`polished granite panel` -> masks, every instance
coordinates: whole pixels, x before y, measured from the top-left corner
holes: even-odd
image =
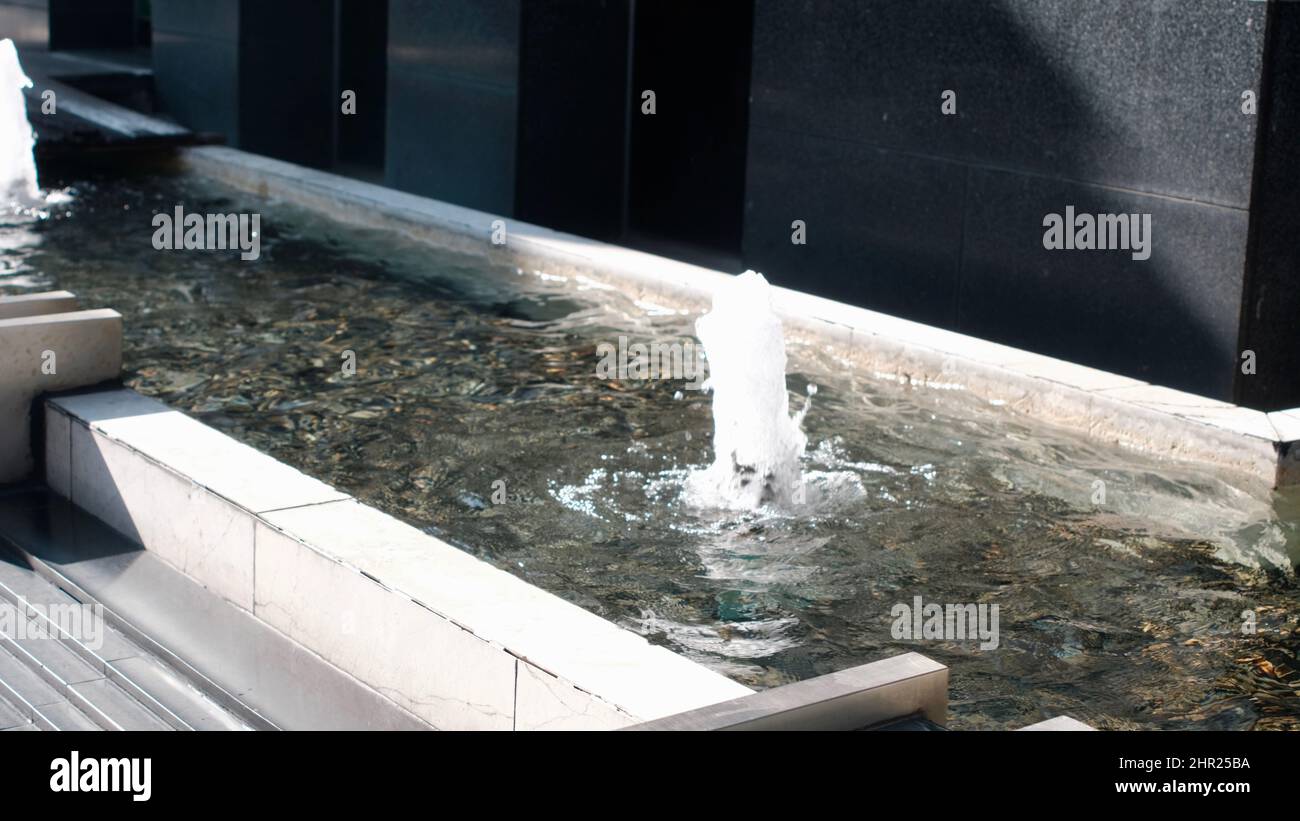
[[[402,0],[394,0],[389,7],[389,29],[385,180],[387,185],[403,190],[509,216],[514,213],[520,0],[491,0],[485,3],[462,0],[433,4]]]
[[[1003,172],[976,170],[970,176],[960,286],[959,331],[1147,381],[1221,399],[1230,399],[1236,354],[1236,336],[1245,259],[1247,212]],[[1078,213],[1151,214],[1151,254],[1148,260],[1135,260],[1130,250],[1046,250],[1043,243],[1045,214],[1063,214],[1071,204]]]
[[[154,0],[152,26],[153,73],[159,108],[191,130],[222,135],[230,144],[238,144],[240,122],[238,21],[240,2],[236,0]]]
[[[804,0],[796,5],[780,0],[755,0],[752,124],[832,137],[937,156],[1244,207],[1248,201],[1256,119],[1240,112],[1240,92],[1258,87],[1266,4],[1241,0],[1004,0],[977,3],[966,0]],[[948,88],[957,92],[957,115],[942,115],[940,94]]]
[[[1238,375],[1238,402],[1271,411],[1300,407],[1300,286],[1300,246],[1296,241],[1300,233],[1300,27],[1300,3],[1277,3],[1270,29],[1267,94],[1261,114],[1262,133],[1257,173],[1258,182],[1252,209],[1252,242],[1241,346],[1257,353],[1256,375]]]
[[[950,326],[954,319],[954,300],[961,246],[962,200],[966,184],[966,168],[957,164],[895,153],[856,143],[751,127],[749,145],[749,186],[746,195],[744,265],[760,271],[774,283],[918,321]],[[792,243],[792,221],[804,220],[807,244]]]
[[[623,204],[626,194],[623,170],[626,146],[628,91],[627,87],[629,6],[627,1],[574,0],[562,3],[524,3],[520,42],[518,159],[516,189],[516,215],[521,219],[584,236],[612,240],[621,233]]]

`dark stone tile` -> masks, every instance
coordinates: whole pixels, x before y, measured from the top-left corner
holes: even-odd
[[[1238,402],[1270,411],[1300,407],[1300,286],[1300,197],[1300,2],[1273,5],[1265,85],[1268,92],[1261,115],[1261,142],[1258,156],[1257,183],[1252,203],[1252,239],[1241,347],[1256,352],[1257,369],[1254,375],[1238,374]]]
[[[341,102],[338,97],[345,89],[355,92],[357,105],[355,113],[338,117],[336,161],[353,167],[364,167],[383,173],[384,127],[386,107],[388,23],[385,4],[376,4],[371,0],[341,0],[339,7],[338,89],[332,104],[336,111]]]
[[[289,45],[306,41],[310,49],[315,50],[314,41],[324,33],[332,34],[335,11],[333,2],[322,3],[318,0],[276,0],[268,3],[257,0],[243,0],[239,17],[239,35],[242,42],[256,41]]]
[[[241,0],[151,0],[151,24],[153,31],[181,32],[208,39],[233,40],[238,36]]]
[[[992,0],[983,3],[966,0],[756,0],[751,121],[754,125],[836,137],[924,154],[1245,207],[1248,198],[1256,119],[1240,113],[1241,91],[1256,88],[1261,62],[1265,4],[1240,0]],[[957,91],[958,115],[946,117],[940,113],[940,95],[945,88]]]
[[[773,282],[896,315],[935,324],[952,323],[956,278],[961,241],[962,199],[967,169],[956,164],[898,154],[850,142],[792,134],[754,126],[750,128],[744,245],[744,264],[763,273]],[[798,218],[807,222],[807,245],[791,244],[791,223]]]
[[[236,142],[239,134],[238,95],[239,82],[238,45],[235,39],[217,40],[177,31],[154,31],[152,49],[155,84],[161,107],[191,130],[223,134],[229,142]]]
[[[435,4],[405,0],[392,0],[389,7],[389,48],[386,131],[386,184],[396,188],[510,216],[514,209],[520,0],[452,0]]]
[[[517,218],[589,237],[614,240],[621,232],[624,191],[623,170],[626,140],[629,5],[627,1],[567,0],[560,2],[530,2],[523,5],[519,82],[519,125],[516,200]]]
[[[334,69],[335,27],[333,6],[312,0],[279,0],[275,3],[245,3],[240,16],[239,63],[239,147],[245,150],[313,167],[330,167],[334,158],[334,126],[339,110]]]
[[[517,84],[521,0],[445,0],[433,3],[422,0],[389,0],[389,48],[390,70],[395,73],[424,71],[512,87]]]
[[[1225,400],[1231,398],[1245,257],[1247,216],[1245,211],[1002,172],[973,170],[970,175],[959,300],[960,331],[1159,384]],[[1063,214],[1069,204],[1079,213],[1151,213],[1151,258],[1138,262],[1128,250],[1046,250],[1043,244],[1045,214]]]
[[[514,194],[516,95],[513,89],[443,79],[420,73],[405,73],[390,67],[388,92],[389,108],[387,121],[386,184],[398,189],[504,215],[513,214]]]
[[[135,46],[135,0],[49,0],[49,48],[54,49],[127,49]]]
[[[743,212],[752,22],[752,3],[747,0],[658,0],[636,4],[629,180],[629,228],[637,234],[654,239],[670,239],[731,256],[740,254],[743,234]],[[656,93],[656,114],[641,113],[643,91]]]

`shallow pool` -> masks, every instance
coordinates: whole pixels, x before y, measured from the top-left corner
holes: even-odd
[[[870,378],[813,344],[792,344],[789,384],[797,408],[810,381],[820,388],[807,419],[806,472],[850,478],[863,491],[826,500],[808,511],[737,513],[696,508],[682,491],[684,477],[711,460],[709,399],[680,380],[611,380],[596,373],[600,342],[688,339],[694,317],[630,300],[589,283],[485,264],[383,234],[340,227],[296,209],[154,169],[101,171],[48,169],[41,180],[70,187],[70,202],[39,224],[15,217],[0,225],[0,291],[68,288],[90,307],[114,307],[126,317],[126,383],[527,580],[754,687],[766,687],[914,649],[951,666],[951,725],[958,728],[1016,727],[1062,713],[1106,728],[1300,728],[1300,592],[1292,569],[1300,553],[1300,497],[1192,466],[1163,463],[1098,444],[951,389],[907,388]],[[150,218],[181,203],[190,212],[260,212],[261,257],[248,263],[232,251],[154,251]],[[894,612],[919,596],[927,603],[998,606],[997,648],[981,649],[977,640],[898,638]],[[344,373],[350,350],[357,373]]]

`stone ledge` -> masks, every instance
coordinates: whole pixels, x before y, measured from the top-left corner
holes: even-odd
[[[49,486],[205,587],[245,610],[436,727],[451,729],[605,729],[657,718],[747,694],[752,691],[345,495],[160,403],[123,389],[50,397],[46,403],[46,467]]]
[[[0,343],[0,484],[19,481],[31,473],[36,465],[31,446],[32,405],[38,394],[97,384],[119,379],[122,357],[122,320],[118,313],[108,309],[75,311],[75,299],[65,291],[19,297],[0,297]]]

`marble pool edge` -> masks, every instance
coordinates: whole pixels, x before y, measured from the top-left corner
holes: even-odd
[[[1173,461],[1203,463],[1251,477],[1272,487],[1300,483],[1300,408],[1267,413],[1207,398],[784,288],[777,288],[775,303],[787,329],[805,341],[823,345],[865,376],[910,386],[966,390],[989,403],[1126,448]],[[729,274],[328,173],[226,147],[210,146],[182,149],[177,156],[183,169],[251,193],[299,206],[350,225],[392,231],[450,250],[486,257],[495,262],[615,286],[626,296],[681,311],[702,311]],[[504,243],[494,244],[493,238],[504,227]]]
[[[45,398],[45,480],[51,489],[214,593],[356,679],[435,730],[584,730],[615,729],[752,694],[750,689],[353,498],[162,403],[125,388],[100,387]]]

